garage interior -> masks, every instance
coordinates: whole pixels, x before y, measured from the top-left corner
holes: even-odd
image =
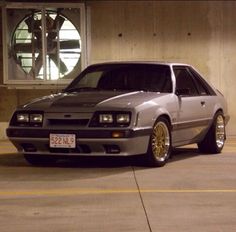
[[[0,42],[0,91],[0,195],[1,200],[0,211],[0,219],[1,231],[35,231],[182,231],[236,231],[236,176],[235,172],[236,130],[236,110],[234,106],[236,79],[236,32],[235,28],[236,16],[236,2],[231,1],[88,1],[17,1],[0,1],[2,10],[0,14],[1,29]],[[78,72],[90,64],[108,61],[164,61],[188,63],[194,66],[204,77],[224,94],[228,104],[230,120],[227,126],[227,140],[222,155],[201,155],[195,146],[189,146],[177,149],[169,163],[164,168],[148,168],[141,165],[138,160],[109,158],[105,159],[84,158],[73,161],[62,162],[52,167],[30,167],[7,139],[5,131],[11,116],[16,107],[34,98],[57,92],[64,87],[71,79],[61,83],[55,82],[30,82],[17,79],[17,73],[8,71],[13,67],[7,50],[12,43],[10,38],[18,24],[8,32],[6,28],[11,18],[8,12],[21,10],[27,6],[31,9],[39,7],[60,9],[64,7],[70,9],[68,3],[81,10],[80,18],[70,17],[75,26],[77,21],[82,25],[80,29],[82,46],[80,66],[76,71]]]

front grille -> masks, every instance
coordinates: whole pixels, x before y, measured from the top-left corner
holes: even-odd
[[[89,120],[90,119],[49,119],[48,122],[49,120],[49,125],[54,126],[64,126],[62,125],[69,126],[86,126],[88,124]]]

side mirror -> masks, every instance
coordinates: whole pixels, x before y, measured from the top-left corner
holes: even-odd
[[[176,91],[176,95],[179,96],[185,96],[188,95],[186,96],[190,95],[190,89],[188,88],[184,88],[182,89],[177,89]]]

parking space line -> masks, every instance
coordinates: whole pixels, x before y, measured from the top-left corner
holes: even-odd
[[[0,196],[49,196],[53,196],[80,195],[94,195],[115,194],[126,194],[139,193],[139,189],[110,189],[104,190],[96,189],[92,190],[80,189],[71,189],[67,188],[69,189],[60,189],[44,190],[40,189],[36,190],[11,190],[0,191]],[[140,189],[141,194],[142,193],[236,193],[236,189]]]

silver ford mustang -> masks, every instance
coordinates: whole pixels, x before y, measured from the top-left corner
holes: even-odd
[[[121,156],[142,155],[149,166],[163,166],[170,156],[172,148],[188,144],[197,143],[200,151],[206,153],[220,153],[224,145],[226,137],[225,126],[229,119],[226,102],[221,93],[206,82],[196,70],[191,65],[172,63],[138,62],[116,62],[91,65],[69,84],[67,88],[60,93],[36,99],[18,108],[14,113],[7,129],[7,135],[19,152],[23,153],[26,160],[33,165],[51,164],[61,157],[80,156]]]

